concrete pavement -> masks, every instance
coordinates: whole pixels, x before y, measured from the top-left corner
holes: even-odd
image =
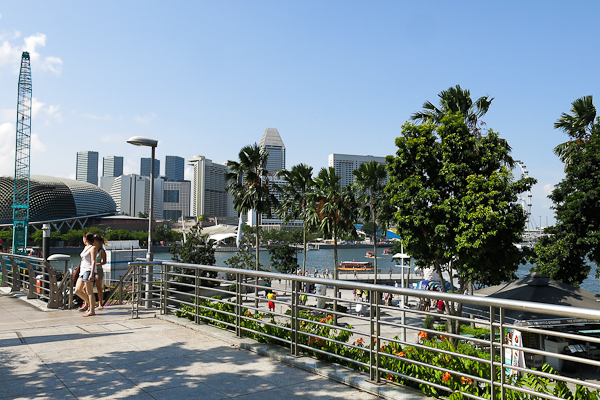
[[[112,306],[97,312],[97,316],[85,318],[76,310],[43,311],[0,290],[0,399],[92,399],[107,398],[162,399],[199,398],[208,400],[231,399],[247,400],[256,399],[314,399],[318,400],[341,399],[375,399],[374,395],[321,376],[326,375],[358,386],[367,385],[365,377],[353,371],[308,359],[306,365],[313,366],[313,373],[290,366],[285,357],[275,357],[282,361],[239,349],[243,347],[265,354],[277,356],[281,349],[266,349],[264,344],[254,347],[247,339],[237,339],[227,332],[204,325],[206,331],[193,330],[158,318],[151,312],[140,313],[140,319],[130,319],[130,306]],[[400,399],[423,399],[422,393],[410,389],[387,384],[382,386],[370,385],[367,389],[385,398]]]

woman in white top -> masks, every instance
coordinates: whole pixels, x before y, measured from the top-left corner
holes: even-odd
[[[84,235],[83,240],[85,247],[81,253],[80,274],[77,280],[75,294],[79,296],[88,306],[88,311],[82,316],[86,317],[95,315],[95,300],[93,291],[93,287],[96,270],[96,259],[98,252],[97,248],[94,245],[94,234],[89,232]]]

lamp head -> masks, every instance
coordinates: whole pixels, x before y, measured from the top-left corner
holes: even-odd
[[[127,140],[128,143],[138,146],[142,146],[157,147],[158,141],[153,139],[141,136],[134,136]]]

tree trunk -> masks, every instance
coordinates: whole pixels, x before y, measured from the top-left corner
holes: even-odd
[[[255,270],[259,272],[259,247],[260,243],[259,236],[258,211],[257,213],[256,224],[256,250],[255,248],[256,259]],[[258,308],[258,288],[259,278],[257,275],[255,278],[255,308]],[[258,310],[255,310],[255,313],[258,313]]]
[[[334,280],[338,280],[339,276],[338,265],[337,240],[337,232],[335,228],[333,229],[334,249]],[[334,296],[333,309],[334,313],[337,312],[337,304],[338,292],[339,288],[336,284],[334,287]],[[337,325],[337,314],[333,314],[334,321],[334,325]]]
[[[307,248],[306,235],[306,228],[304,224],[303,229],[303,260],[302,273],[303,277],[305,275],[306,265]]]
[[[373,196],[371,199],[372,218],[374,230],[373,236],[374,256],[374,269],[375,267],[374,276],[374,284],[377,284],[378,265],[377,262],[377,228],[375,220],[375,209],[373,205]]]

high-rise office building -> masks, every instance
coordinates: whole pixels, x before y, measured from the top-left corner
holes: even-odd
[[[260,147],[268,151],[268,155],[266,168],[269,174],[275,175],[277,171],[285,169],[285,147],[277,129],[275,128],[267,128],[265,131],[259,144]]]
[[[98,152],[92,151],[81,151],[77,153],[76,170],[76,180],[91,183],[98,186],[98,171],[99,157]]]
[[[164,181],[163,214],[164,220],[179,221],[182,217],[186,217],[190,216],[190,202],[191,182],[189,181],[182,180],[178,181]]]
[[[384,165],[386,164],[385,157],[378,157],[369,155],[365,156],[358,155],[338,154],[329,154],[328,161],[328,167],[334,167],[336,175],[340,176],[340,185],[343,187],[354,183],[354,178],[353,171],[359,168],[361,164],[374,160]],[[387,177],[385,181],[387,185]]]
[[[103,172],[102,177],[117,177],[123,175],[123,156],[107,156],[103,158]]]
[[[184,181],[184,158],[176,156],[171,156],[167,155],[165,158],[165,179],[168,181]]]
[[[203,156],[195,156],[187,160],[189,165],[194,166],[192,186],[192,216],[197,217],[204,215],[211,217],[236,217],[233,213],[233,201],[231,196],[225,188],[227,184],[224,175],[230,171],[226,165],[213,163],[212,160],[208,159]]]
[[[151,158],[141,158],[140,171],[140,175],[143,176],[150,177],[151,167]],[[160,176],[160,161],[156,159],[155,158],[154,171],[154,176],[155,178]]]
[[[150,192],[150,178],[132,174],[115,177],[102,177],[100,181],[100,187],[109,193],[115,202],[117,211],[130,216],[137,217],[140,213],[149,214]],[[163,218],[164,181],[161,177],[154,180],[154,199],[153,218],[159,220]]]

